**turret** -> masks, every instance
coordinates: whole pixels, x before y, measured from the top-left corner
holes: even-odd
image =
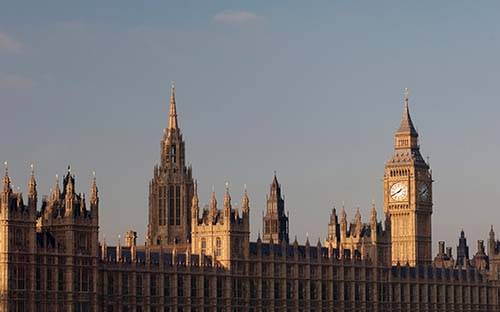
[[[226,181],[226,192],[224,198],[224,222],[228,222],[228,225],[230,222],[230,217],[232,208],[231,203],[231,197],[229,191],[229,185]]]
[[[56,181],[52,195],[52,201],[55,201],[59,200],[61,192],[60,190],[59,183],[59,177],[57,173],[56,176]]]
[[[247,188],[245,184],[244,189],[244,194],[242,198],[242,210],[243,216],[244,218],[249,216],[249,199],[247,193]]]
[[[215,191],[213,190],[211,195],[209,213],[209,218],[210,222],[214,222],[215,217],[217,213],[217,202],[215,194]]]
[[[358,206],[355,216],[355,226],[356,230],[355,231],[355,235],[356,237],[360,237],[361,235],[362,226],[361,219],[361,215]]]
[[[341,213],[340,227],[341,241],[345,241],[346,235],[347,237],[347,216],[344,206]]]
[[[34,212],[35,210],[36,212],[37,200],[37,186],[35,178],[34,170],[34,166],[35,165],[31,164],[31,176],[28,185],[28,205],[30,210]]]
[[[194,188],[192,200],[192,230],[198,224],[199,212],[199,200],[197,190],[197,181],[195,181],[194,184]]]
[[[273,180],[270,187],[269,197],[268,195],[266,213],[263,219],[264,228],[263,229],[263,242],[269,242],[272,236],[274,241],[278,243],[282,240],[289,241],[288,228],[288,218],[285,214],[284,200],[281,194],[281,186],[278,182],[277,177],[275,172]]]
[[[488,254],[490,257],[495,254],[496,254],[496,249],[497,241],[496,243],[495,233],[493,227],[493,225],[491,225],[489,233],[488,246]]]
[[[371,234],[372,242],[376,241],[377,237],[377,215],[376,211],[375,204],[376,203],[372,202],[372,206],[370,222]]]
[[[337,247],[337,243],[340,239],[339,230],[338,218],[336,214],[336,209],[334,208],[333,207],[330,216],[330,220],[328,225],[327,244],[328,242],[327,247],[331,248],[329,247],[335,248]]]
[[[467,244],[467,242],[464,231],[462,229],[460,235],[459,240],[459,244],[457,247],[457,266],[464,266],[468,263],[469,259],[469,248]]]
[[[90,208],[91,214],[93,217],[97,217],[98,211],[99,202],[98,189],[96,181],[96,175],[94,171],[93,173],[93,182],[91,186],[90,201]]]
[[[65,216],[67,217],[72,216],[73,210],[73,198],[74,200],[73,193],[74,191],[73,180],[71,176],[71,171],[69,166],[68,169],[67,177],[64,179],[67,180],[65,192]]]
[[[10,178],[8,174],[8,167],[7,162],[4,162],[5,172],[3,179],[2,190],[2,203],[1,208],[6,210],[7,212],[8,207],[9,199],[11,192],[12,194],[11,182]]]

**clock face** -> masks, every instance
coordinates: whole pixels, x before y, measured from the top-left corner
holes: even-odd
[[[428,185],[425,183],[421,183],[419,186],[418,193],[419,199],[423,201],[427,201],[430,197],[430,193]]]
[[[407,198],[408,191],[407,189],[407,185],[404,183],[400,182],[392,185],[390,191],[390,195],[392,199],[397,201],[401,201]]]

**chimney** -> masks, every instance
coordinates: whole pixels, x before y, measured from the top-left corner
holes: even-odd
[[[445,242],[443,241],[439,241],[438,244],[439,244],[438,253],[439,255],[443,255],[445,252]]]
[[[137,232],[130,230],[126,232],[125,242],[125,246],[128,247],[136,246],[137,234]]]
[[[447,247],[446,250],[446,255],[449,256],[447,257],[451,259],[452,257],[452,247]]]

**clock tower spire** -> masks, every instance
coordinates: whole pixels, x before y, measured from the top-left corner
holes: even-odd
[[[392,266],[397,264],[415,266],[419,264],[431,264],[431,243],[432,231],[431,226],[432,204],[432,178],[430,168],[421,155],[418,140],[418,134],[413,124],[409,110],[408,88],[404,89],[404,107],[402,119],[398,130],[395,135],[394,150],[392,158],[385,164],[384,187],[384,212],[390,216],[391,224],[392,256]]]

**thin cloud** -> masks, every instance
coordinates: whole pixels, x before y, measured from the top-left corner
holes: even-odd
[[[247,23],[254,22],[260,18],[255,14],[251,12],[247,11],[224,11],[215,15],[213,18],[214,21],[219,23],[230,24],[243,24]]]
[[[29,89],[33,87],[33,81],[31,78],[15,74],[4,73],[0,73],[0,89],[9,89],[22,90]]]
[[[0,52],[4,51],[2,52],[18,53],[22,52],[23,47],[21,43],[8,35],[4,32],[0,32]]]

